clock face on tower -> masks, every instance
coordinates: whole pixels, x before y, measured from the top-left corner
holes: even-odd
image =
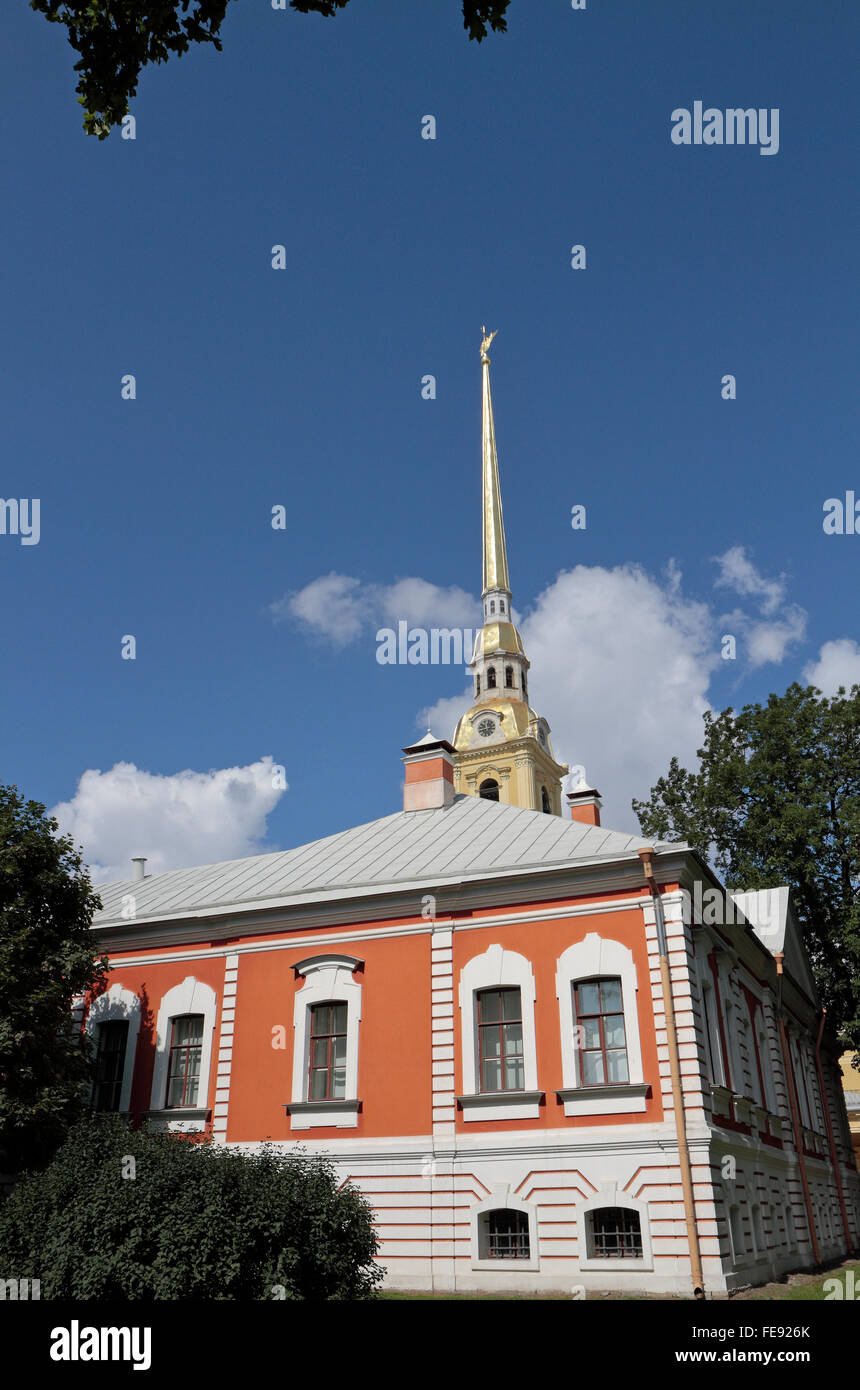
[[[478,723],[477,730],[480,735],[485,738],[491,737],[495,730],[495,726],[494,721],[487,719],[483,719]]]

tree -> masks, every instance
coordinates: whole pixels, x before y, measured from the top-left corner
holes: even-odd
[[[70,1017],[74,996],[102,987],[107,973],[106,958],[94,961],[90,929],[93,913],[101,904],[70,838],[57,836],[58,825],[38,802],[25,802],[15,787],[0,786],[0,1172],[12,1172],[47,1160],[86,1101],[85,1087],[90,1075],[89,1053]]]
[[[383,1273],[373,1262],[377,1247],[371,1208],[352,1186],[340,1187],[327,1160],[277,1152],[270,1146],[253,1155],[203,1141],[131,1128],[127,1119],[114,1115],[93,1115],[77,1123],[47,1170],[19,1181],[0,1210],[0,1270],[40,1281],[41,1299],[206,1300],[351,1300],[372,1298]]]
[[[30,0],[31,8],[67,28],[70,45],[81,56],[73,68],[79,75],[78,100],[85,110],[83,126],[86,133],[104,139],[128,112],[130,99],[136,94],[140,72],[148,63],[162,63],[187,52],[192,43],[208,43],[221,52],[220,30],[230,0],[150,0],[144,7],[139,0]],[[463,21],[471,39],[480,42],[490,29],[505,32],[508,0],[462,0]],[[350,0],[290,0],[290,7],[300,12],[332,17]]]
[[[860,1051],[860,685],[827,700],[818,689],[792,684],[783,695],[771,694],[765,705],[753,704],[705,716],[705,736],[698,773],[688,772],[672,757],[668,773],[653,786],[649,802],[632,802],[644,834],[662,839],[688,840],[715,868],[730,889],[752,889],[789,884],[828,1020],[848,1047]]]

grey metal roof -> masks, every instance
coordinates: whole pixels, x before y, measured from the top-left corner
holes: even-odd
[[[173,870],[135,881],[127,880],[99,886],[104,908],[94,918],[95,927],[120,920],[123,895],[135,895],[135,920],[192,915],[214,909],[263,907],[283,900],[323,892],[344,896],[423,880],[436,883],[539,867],[622,857],[658,842],[462,794],[447,808],[393,814],[286,851],[263,854],[193,868]]]

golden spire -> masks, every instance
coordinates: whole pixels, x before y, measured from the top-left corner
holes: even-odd
[[[482,328],[483,337],[480,350],[483,383],[482,400],[482,467],[483,509],[483,593],[496,589],[510,590],[507,560],[490,385],[488,349],[497,331],[487,334],[486,328]]]

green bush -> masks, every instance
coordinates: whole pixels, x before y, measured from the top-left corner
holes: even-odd
[[[354,1188],[340,1188],[328,1161],[266,1148],[252,1155],[211,1144],[133,1129],[119,1116],[89,1116],[74,1127],[48,1168],[22,1178],[0,1208],[0,1277],[40,1279],[42,1299],[211,1300],[348,1300],[373,1298],[382,1273],[372,1262],[377,1248],[370,1207]]]

